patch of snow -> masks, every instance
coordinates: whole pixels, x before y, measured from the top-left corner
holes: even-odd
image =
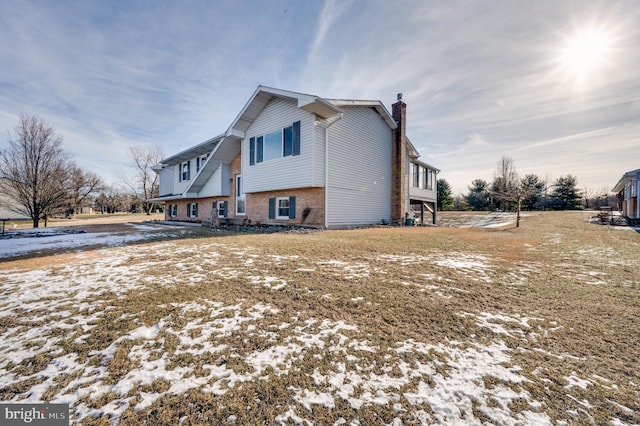
[[[116,246],[120,246],[135,242],[166,235],[173,235],[159,230],[166,230],[166,226],[154,225],[125,224],[135,229],[139,232],[120,234],[114,234],[106,232],[98,233],[77,233],[69,234],[58,228],[39,228],[14,231],[17,233],[43,233],[43,236],[38,238],[22,238],[0,239],[0,258],[4,258],[17,256],[43,250],[66,249],[93,245]]]

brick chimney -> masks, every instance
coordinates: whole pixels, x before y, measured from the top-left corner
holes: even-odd
[[[404,224],[405,214],[408,208],[407,163],[406,121],[406,105],[402,100],[402,93],[398,93],[396,103],[392,105],[392,116],[398,127],[392,130],[392,175],[391,218],[393,222],[399,222]]]

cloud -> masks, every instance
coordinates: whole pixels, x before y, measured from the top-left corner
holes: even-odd
[[[61,2],[53,3],[30,1],[7,3],[0,18],[0,55],[6,65],[0,68],[0,128],[14,129],[20,112],[40,114],[65,136],[65,148],[108,180],[111,169],[122,168],[125,150],[131,145],[158,144],[170,155],[225,131],[259,83],[328,97],[382,100],[389,108],[399,91],[408,105],[408,134],[425,161],[439,168],[455,189],[463,191],[473,178],[489,179],[501,155],[513,156],[519,169],[555,176],[569,172],[586,182],[615,180],[627,169],[636,169],[631,156],[618,157],[633,144],[640,107],[640,81],[636,76],[640,61],[640,11],[633,2],[569,1],[499,2],[350,1],[302,2],[284,0],[272,2],[210,2],[168,3]],[[583,25],[608,27],[614,36],[615,47],[603,72],[586,87],[577,88],[568,74],[557,65],[561,44]]]

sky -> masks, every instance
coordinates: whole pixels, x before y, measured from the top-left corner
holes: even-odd
[[[571,173],[578,178],[578,186],[598,193],[610,190],[624,173],[640,166],[640,1],[496,1],[367,0],[287,1],[22,1],[4,2],[0,19],[0,131],[0,149],[5,149],[22,113],[41,117],[64,137],[63,147],[79,165],[117,186],[130,169],[128,148],[158,145],[168,156],[225,132],[260,84],[329,98],[379,100],[390,110],[400,91],[407,106],[407,133],[425,162],[441,170],[439,177],[448,180],[455,194],[465,193],[473,179],[492,180],[498,161],[504,156],[512,159],[521,177],[531,172],[551,181]]]

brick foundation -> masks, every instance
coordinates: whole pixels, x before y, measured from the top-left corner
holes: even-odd
[[[260,223],[264,224],[297,225],[302,224],[316,226],[324,226],[324,188],[303,188],[278,191],[274,191],[246,194],[247,216],[248,220],[253,224]],[[296,206],[295,219],[269,219],[269,198],[287,197],[296,196]],[[306,209],[309,215],[303,217]]]

